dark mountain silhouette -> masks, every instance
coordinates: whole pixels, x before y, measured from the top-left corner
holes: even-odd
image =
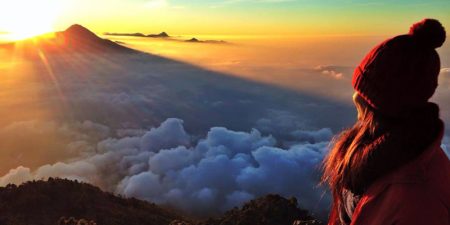
[[[185,41],[188,42],[195,42],[196,43],[201,42],[196,38],[192,38],[188,40]]]
[[[50,43],[54,44],[57,43],[62,43],[66,47],[71,48],[76,50],[95,51],[103,51],[101,52],[110,51],[115,51],[128,52],[132,50],[115,43],[109,40],[100,38],[95,34],[86,28],[80,25],[76,24],[71,26],[67,29],[61,32],[57,32],[55,36],[56,38],[53,40],[50,39]]]
[[[322,224],[320,221],[316,220],[305,210],[299,209],[298,206],[297,199],[293,198],[287,199],[277,195],[267,195],[267,196],[256,199],[249,202],[239,209],[240,208],[235,208],[227,212],[221,217],[208,219],[208,220],[198,223],[198,225],[249,225],[291,225],[295,223],[297,225]]]
[[[228,42],[221,40],[200,40],[194,37],[195,38],[188,39],[190,40],[185,40],[185,42],[198,43],[202,43],[219,44],[227,44]]]
[[[147,35],[148,37],[159,38],[166,38],[170,37],[166,32],[162,32],[158,34],[151,34]]]
[[[165,32],[162,32],[158,34],[150,34],[146,35],[142,33],[113,33],[107,32],[103,34],[105,35],[112,36],[124,36],[141,37],[159,38],[167,38],[171,37]]]
[[[113,36],[127,36],[142,37],[146,37],[146,35],[142,33],[113,33],[108,32],[104,33],[104,35]]]
[[[92,225],[96,224],[115,225],[242,225],[292,225],[295,221],[297,225],[322,224],[309,215],[308,211],[299,209],[295,198],[286,199],[278,195],[270,195],[248,202],[241,209],[235,208],[227,212],[222,216],[201,221],[178,215],[170,210],[151,203],[135,199],[127,199],[104,192],[92,185],[71,180],[51,178],[47,181],[30,181],[19,186],[11,185],[0,188],[0,225],[76,225],[81,224]]]
[[[0,189],[0,224],[5,225],[44,225],[61,224],[70,224],[75,220],[93,221],[97,224],[114,225],[143,225],[147,224],[158,225],[165,225],[176,219],[181,219],[181,217],[168,210],[147,202],[135,199],[127,199],[115,196],[109,193],[105,193],[98,188],[88,184],[62,179],[50,179],[47,181],[34,181],[25,183],[19,186],[9,185]]]
[[[97,35],[81,25],[75,24],[64,31],[45,34],[13,43],[0,45],[0,48],[14,50],[15,46],[20,46],[25,56],[38,56],[42,53],[68,53],[72,52],[87,53],[131,53],[136,51],[120,45],[112,41],[98,37]]]
[[[97,39],[99,37],[92,32],[86,28],[80,25],[76,24],[74,24],[62,32],[58,32],[59,34],[64,36],[65,38],[83,40],[88,40],[92,41]]]
[[[196,38],[195,37],[187,40],[182,40],[175,38],[171,38],[173,37],[169,35],[165,32],[162,32],[158,34],[150,34],[146,35],[142,33],[111,33],[107,32],[103,34],[105,35],[114,36],[125,36],[140,37],[159,38],[160,38],[172,41],[178,41],[196,43],[203,43],[220,44],[224,44],[228,43],[228,42],[221,40],[200,40]]]

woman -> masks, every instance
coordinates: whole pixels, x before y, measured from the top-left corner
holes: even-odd
[[[445,40],[445,30],[437,20],[426,19],[413,25],[408,34],[388,39],[373,49],[364,59],[355,71],[352,84],[355,90],[354,100],[358,113],[358,119],[353,127],[341,133],[335,140],[328,156],[324,162],[324,170],[323,181],[329,184],[333,195],[333,204],[329,224],[374,225],[412,225],[416,224],[439,225],[450,225],[450,161],[440,147],[444,129],[443,123],[439,118],[439,107],[429,101],[436,89],[440,70],[440,60],[435,48],[441,47]]]

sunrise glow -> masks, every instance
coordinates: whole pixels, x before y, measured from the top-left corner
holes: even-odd
[[[59,16],[63,6],[64,1],[44,0],[13,0],[9,1],[1,1],[0,18],[0,30],[6,33],[6,38],[12,40],[18,40],[54,31],[54,27],[55,21]]]

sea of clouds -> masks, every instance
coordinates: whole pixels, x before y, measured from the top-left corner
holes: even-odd
[[[136,135],[125,136],[120,138],[107,138],[97,143],[95,152],[70,161],[44,165],[34,170],[23,166],[19,166],[0,178],[0,185],[11,183],[19,184],[26,181],[51,177],[60,177],[80,180],[97,185],[106,190],[128,197],[134,197],[173,207],[195,215],[211,215],[223,212],[256,197],[271,193],[277,193],[287,197],[292,196],[297,197],[301,206],[311,210],[319,215],[325,216],[330,200],[325,188],[318,185],[320,177],[320,163],[327,151],[327,147],[333,134],[329,128],[312,131],[295,130],[292,134],[292,140],[288,143],[281,143],[271,136],[265,136],[255,129],[248,132],[236,132],[223,127],[212,127],[205,137],[199,138],[192,136],[185,131],[182,119],[169,118],[159,126],[144,132],[136,131]]]
[[[16,184],[35,179],[45,179],[49,177],[61,177],[89,182],[111,192],[129,197],[134,197],[173,207],[194,215],[204,216],[218,214],[256,197],[271,193],[297,197],[301,206],[324,218],[329,206],[330,200],[325,188],[318,185],[320,180],[320,163],[326,153],[328,144],[334,133],[354,120],[354,108],[349,105],[309,93],[286,89],[272,85],[247,80],[148,54],[110,54],[102,57],[90,54],[73,53],[69,55],[46,55],[52,71],[37,61],[25,62],[33,69],[15,72],[29,82],[16,82],[12,88],[0,91],[6,98],[0,98],[0,144],[0,159],[6,163],[0,166],[3,173],[0,179],[0,185]],[[320,79],[330,79],[327,75],[313,69]],[[50,79],[52,74],[56,74],[56,80]],[[24,115],[15,112],[31,112]],[[38,118],[41,114],[50,116]]]

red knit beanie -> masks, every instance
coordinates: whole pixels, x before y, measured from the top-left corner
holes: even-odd
[[[440,70],[440,60],[435,48],[441,47],[445,40],[446,36],[445,30],[438,20],[430,19],[425,19],[413,25],[410,29],[409,34],[397,36],[383,42],[370,51],[360,64],[355,70],[352,82],[354,88],[360,96],[364,98],[370,106],[382,113],[389,116],[400,116],[405,112],[426,105],[428,101],[434,93],[438,83],[438,77]]]

